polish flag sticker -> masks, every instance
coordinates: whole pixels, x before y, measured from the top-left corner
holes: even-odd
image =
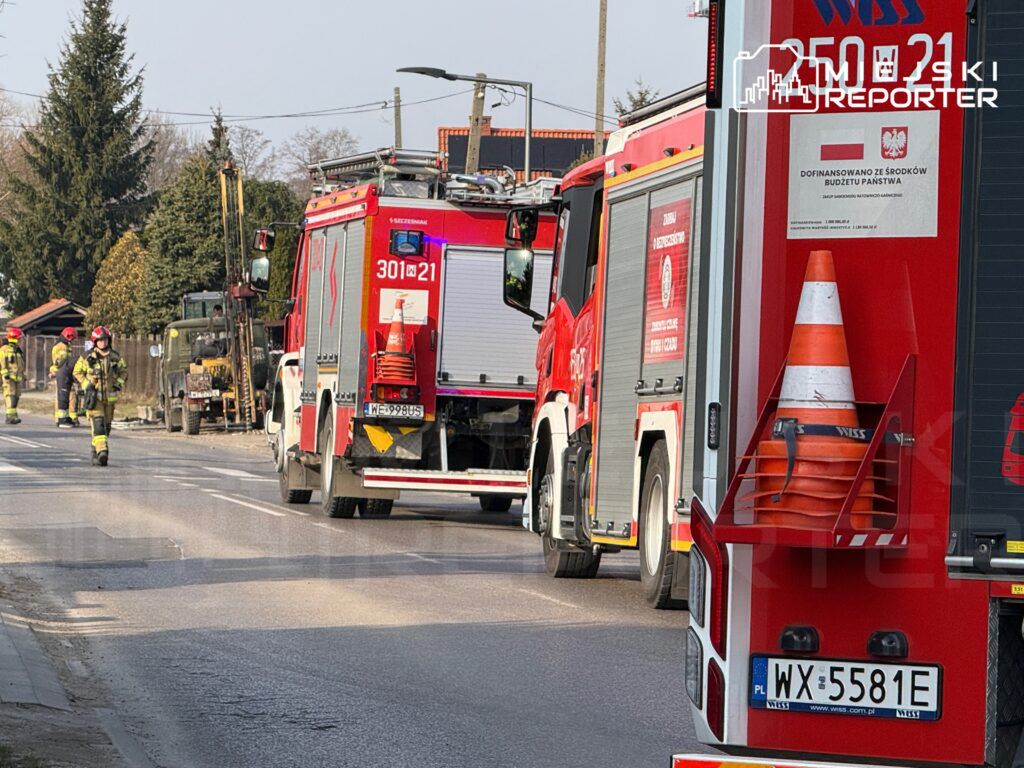
[[[863,160],[865,156],[865,136],[863,130],[851,129],[853,130],[821,130],[820,161],[840,161]]]

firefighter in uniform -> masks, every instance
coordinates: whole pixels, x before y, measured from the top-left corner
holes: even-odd
[[[17,412],[17,407],[25,372],[25,359],[24,354],[19,344],[22,334],[20,328],[7,328],[6,339],[6,344],[0,347],[0,379],[6,407],[6,416],[5,423],[10,425],[17,424],[21,422]]]
[[[65,327],[61,333],[61,340],[55,344],[51,352],[51,365],[49,370],[51,378],[55,378],[56,384],[56,399],[55,412],[56,426],[60,428],[70,428],[78,425],[77,401],[73,371],[75,361],[72,354],[71,345],[77,338],[77,331],[71,327]]]
[[[108,442],[117,396],[124,384],[126,373],[126,364],[112,347],[112,335],[105,326],[97,326],[91,333],[92,350],[80,357],[74,367],[73,374],[83,391],[83,404],[90,422],[92,438],[92,464],[106,467],[108,460]]]

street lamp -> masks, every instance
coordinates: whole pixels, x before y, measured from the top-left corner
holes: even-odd
[[[400,68],[396,72],[418,74],[430,77],[452,81],[464,81],[518,87],[524,89],[526,100],[525,118],[524,165],[524,178],[526,183],[530,182],[531,166],[531,158],[530,154],[532,134],[532,83],[528,82],[450,73],[443,69],[428,67],[406,67]]]

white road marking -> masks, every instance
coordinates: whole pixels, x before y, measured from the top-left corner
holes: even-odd
[[[273,516],[284,517],[286,513],[274,510],[258,505],[254,504],[217,493],[209,493],[212,497],[268,514]]]
[[[311,525],[339,533],[342,533],[343,531],[329,524],[321,522],[316,522]]]
[[[205,467],[209,471],[231,477],[249,479],[262,479],[247,471],[224,467]]]
[[[0,473],[13,472],[25,472],[28,470],[26,468],[19,466],[0,461]]]
[[[583,607],[578,605],[552,597],[541,592],[524,588],[517,588],[516,591],[563,606],[576,609],[580,609]]]
[[[198,488],[199,486],[197,484],[178,481],[177,484],[182,487],[193,488]]]
[[[444,563],[440,560],[424,556],[417,553],[407,552],[406,551],[405,555],[416,559],[435,564],[443,565]]]
[[[3,440],[19,446],[34,448],[51,448],[51,446],[39,443],[22,438],[8,435],[0,435],[0,440]]]
[[[181,475],[158,474],[152,476],[157,479],[170,480],[177,480],[181,478]]]

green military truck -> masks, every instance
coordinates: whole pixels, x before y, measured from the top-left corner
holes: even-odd
[[[224,420],[228,426],[241,422],[237,409],[238,393],[232,377],[227,319],[218,316],[180,320],[170,323],[164,331],[162,344],[152,350],[160,359],[160,400],[168,432],[183,430],[186,434],[197,434],[201,423]],[[269,371],[269,353],[265,327],[262,320],[253,320],[253,351],[252,357],[253,381],[260,416],[262,416]]]

